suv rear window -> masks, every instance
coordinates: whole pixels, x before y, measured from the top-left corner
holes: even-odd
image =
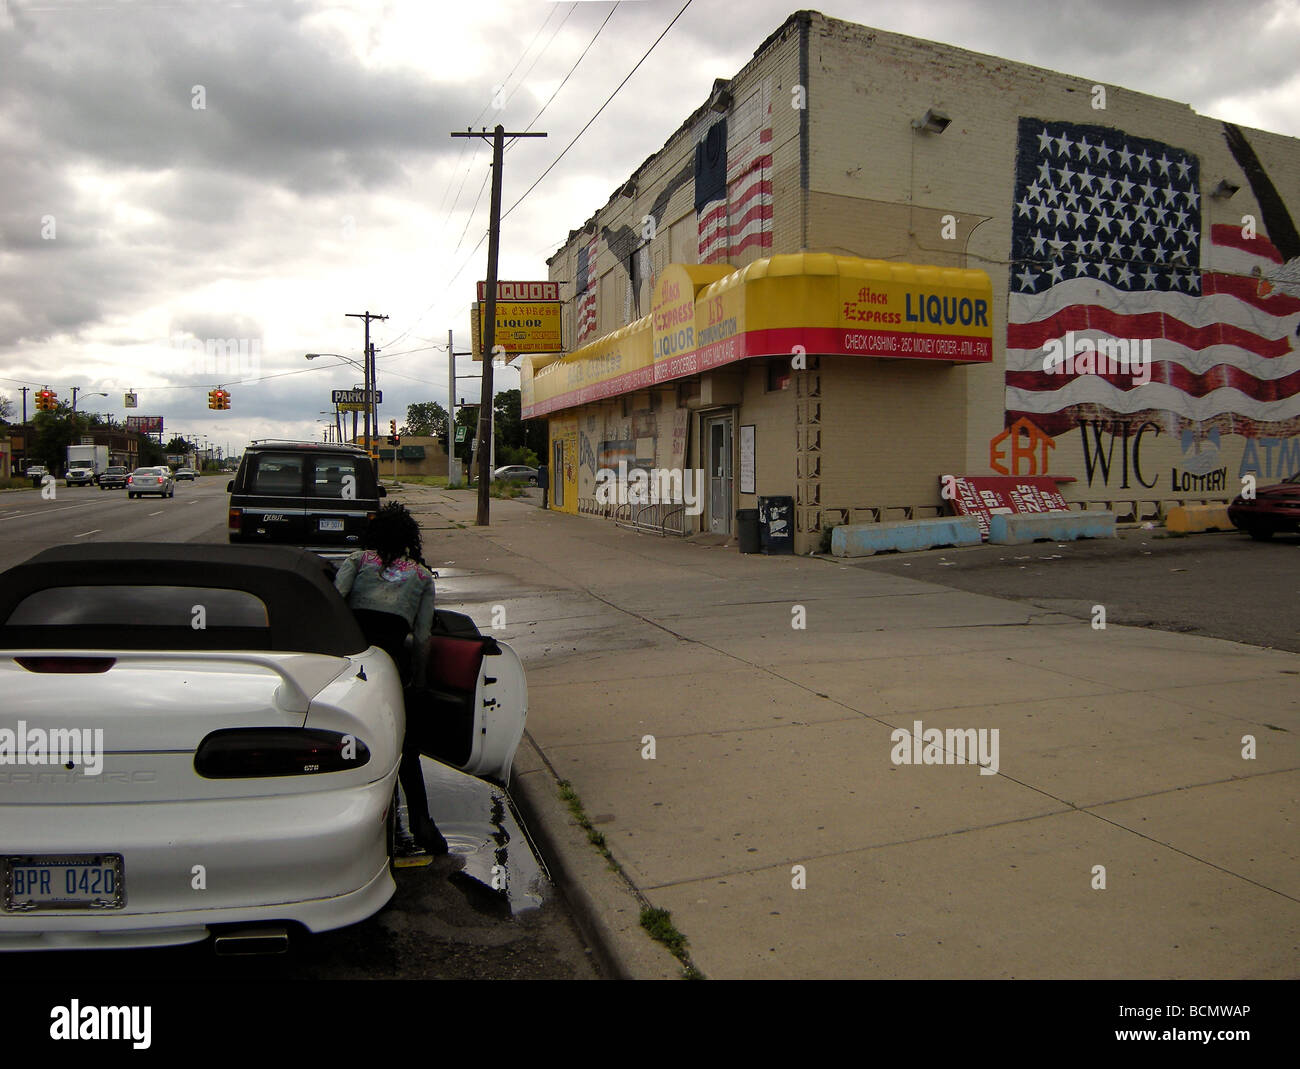
[[[313,467],[313,495],[318,497],[337,498],[354,498],[359,496],[364,485],[358,459],[350,456],[336,456],[315,456],[311,458]]]
[[[305,496],[341,500],[376,497],[376,489],[372,474],[363,455],[308,451],[296,452],[270,450],[247,455],[242,492],[250,494],[289,497]]]
[[[250,457],[250,469],[248,479],[248,492],[272,495],[298,495],[302,493],[305,456],[301,454],[262,453]]]

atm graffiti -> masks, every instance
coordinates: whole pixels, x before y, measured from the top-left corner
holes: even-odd
[[[1238,471],[1238,477],[1251,472],[1264,479],[1279,479],[1286,478],[1300,470],[1300,438],[1282,438],[1262,437],[1257,439],[1247,439]]]

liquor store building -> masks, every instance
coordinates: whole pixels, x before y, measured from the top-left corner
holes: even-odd
[[[732,79],[716,81],[708,99],[548,261],[550,279],[559,284],[568,353],[521,358],[522,416],[548,421],[552,506],[567,512],[644,521],[687,532],[734,533],[736,512],[774,495],[793,498],[794,551],[813,552],[834,524],[942,515],[942,475],[1054,476],[1071,507],[1113,507],[1122,519],[1151,517],[1174,503],[1229,498],[1249,470],[1266,486],[1300,469],[1300,238],[1288,206],[1300,203],[1300,142],[1197,115],[1184,104],[804,12],[790,16]],[[703,471],[695,508],[611,501],[609,474],[639,470]],[[1066,350],[1072,360],[1051,365],[1044,356]]]

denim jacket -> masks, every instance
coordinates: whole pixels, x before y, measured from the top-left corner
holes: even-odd
[[[406,558],[399,558],[384,570],[379,554],[371,550],[352,553],[339,568],[335,577],[335,586],[353,609],[369,610],[400,615],[411,625],[418,650],[422,650],[430,635],[434,616],[435,588],[432,574],[422,566]]]

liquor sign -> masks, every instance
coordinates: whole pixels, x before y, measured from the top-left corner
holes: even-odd
[[[559,301],[558,282],[547,281],[518,282],[497,281],[497,301]],[[486,302],[486,283],[480,280],[477,284],[477,298],[479,302]]]
[[[1053,477],[977,477],[965,476],[954,478],[955,496],[949,497],[949,505],[954,515],[975,516],[979,523],[983,539],[988,540],[992,515],[1038,513],[1054,511],[1069,511],[1069,507],[1059,490]]]
[[[125,426],[128,431],[134,431],[142,433],[162,433],[164,418],[160,416],[125,416]]]
[[[496,321],[495,342],[508,358],[525,353],[548,353],[561,352],[561,304],[557,302],[524,302],[499,300],[496,305]],[[485,330],[486,304],[474,303],[472,307],[472,348],[474,359],[481,360]]]

